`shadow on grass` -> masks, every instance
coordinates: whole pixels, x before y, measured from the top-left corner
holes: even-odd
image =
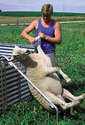
[[[64,88],[70,91],[75,93],[75,91],[81,91],[82,90],[83,91],[85,87],[85,83],[80,81],[81,82],[77,81],[75,83],[75,81],[72,83],[63,85],[63,89]]]

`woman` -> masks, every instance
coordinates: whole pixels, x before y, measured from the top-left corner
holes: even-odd
[[[41,38],[41,47],[44,52],[49,56],[52,62],[53,67],[54,66],[57,66],[56,54],[55,53],[56,44],[60,44],[61,42],[62,37],[61,32],[61,27],[58,21],[51,19],[51,18],[53,11],[53,6],[50,4],[44,4],[41,10],[42,14],[42,18],[38,19],[35,20],[31,22],[29,26],[22,31],[21,36],[26,39],[29,40],[30,43],[35,45],[35,49],[37,46],[38,41],[35,40],[35,38],[28,34],[33,30],[35,30],[35,36],[37,37],[39,34]]]

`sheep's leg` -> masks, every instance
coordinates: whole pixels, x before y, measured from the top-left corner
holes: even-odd
[[[64,71],[60,71],[62,70],[58,67],[49,67],[45,68],[45,74],[49,74],[58,72],[63,76],[67,83],[72,81],[71,80],[65,73],[62,72]]]
[[[72,80],[59,68],[56,72],[60,73],[64,79],[65,79],[67,83],[70,83]],[[39,41],[38,44],[37,49],[39,54],[45,54],[41,48],[40,43]],[[54,70],[54,72],[55,72],[55,71]]]
[[[39,41],[38,44],[37,49],[39,54],[45,54],[41,48],[40,43],[39,45]]]
[[[60,73],[64,79],[65,79],[67,83],[70,83],[72,81],[61,69],[57,71],[59,72],[57,73]]]
[[[56,73],[58,70],[58,68],[56,67],[50,67],[44,66],[44,73],[47,75],[52,73]]]
[[[79,96],[75,96],[71,94],[68,90],[64,89],[63,90],[63,95],[61,95],[65,98],[67,98],[72,101],[79,101],[79,102],[83,99],[85,98],[85,93]]]
[[[54,104],[59,105],[63,108],[61,109],[67,109],[74,106],[79,104],[79,101],[74,102],[76,101],[74,101],[69,103],[67,103],[63,100],[52,93],[47,91],[46,90],[45,94]]]

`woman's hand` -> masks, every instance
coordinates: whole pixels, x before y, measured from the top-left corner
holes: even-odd
[[[46,36],[41,30],[38,35],[43,39],[47,38],[46,37]]]
[[[32,44],[36,43],[34,42],[36,41],[34,37],[29,37],[29,42]]]

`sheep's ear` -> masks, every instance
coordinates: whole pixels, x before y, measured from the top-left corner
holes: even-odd
[[[10,61],[14,60],[13,54],[10,59]]]
[[[19,48],[16,44],[15,47],[15,48]]]

